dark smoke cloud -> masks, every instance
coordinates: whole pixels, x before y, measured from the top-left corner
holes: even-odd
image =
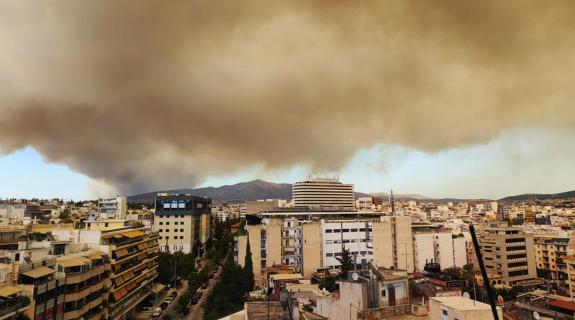
[[[575,1],[330,1],[110,1],[106,0],[60,1],[6,0],[0,2],[0,148],[4,154],[31,145],[50,161],[62,163],[128,193],[159,188],[196,185],[209,175],[237,170],[254,163],[270,168],[283,168],[302,163],[318,170],[337,170],[360,148],[383,142],[392,142],[428,151],[487,142],[503,130],[523,126],[574,128]]]

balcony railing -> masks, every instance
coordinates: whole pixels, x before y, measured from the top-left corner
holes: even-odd
[[[13,312],[16,312],[20,310],[29,306],[30,304],[30,300],[27,296],[22,296],[15,299],[6,301],[6,303],[0,303],[0,317],[2,317],[9,314]]]

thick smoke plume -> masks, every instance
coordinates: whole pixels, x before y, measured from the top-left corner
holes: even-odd
[[[232,1],[2,0],[0,6],[0,150],[5,154],[31,145],[49,161],[59,162],[128,193],[158,188],[196,185],[210,174],[230,172],[255,163],[270,168],[284,168],[302,163],[318,170],[338,170],[358,149],[382,142],[401,144],[428,151],[487,142],[507,128],[529,126],[575,128],[575,2],[571,1],[289,1],[250,0]]]

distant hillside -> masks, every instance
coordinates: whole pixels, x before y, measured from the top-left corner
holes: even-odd
[[[524,194],[506,197],[498,200],[501,201],[517,201],[540,200],[545,200],[564,199],[575,198],[575,190],[561,193],[551,194]]]
[[[239,200],[244,201],[248,200],[269,199],[291,199],[292,195],[292,185],[288,183],[275,183],[264,181],[259,179],[252,181],[218,187],[192,188],[175,189],[171,190],[157,191],[134,195],[128,197],[128,202],[153,202],[157,193],[161,192],[191,194],[198,196],[204,196],[216,201],[228,201]],[[355,197],[369,197],[370,195],[364,193],[356,192]]]
[[[207,197],[217,201],[226,200],[248,200],[269,199],[273,198],[278,199],[291,199],[292,192],[292,188],[291,184],[283,183],[272,183],[257,179],[253,181],[218,187],[192,188],[177,189],[151,192],[129,196],[128,199],[129,202],[153,202],[158,192],[181,193]]]

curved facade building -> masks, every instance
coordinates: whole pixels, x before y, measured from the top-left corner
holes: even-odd
[[[345,209],[349,210],[354,208],[355,200],[354,188],[352,184],[344,184],[335,179],[313,179],[294,183],[292,190],[292,196],[295,207],[321,208],[334,209]]]

